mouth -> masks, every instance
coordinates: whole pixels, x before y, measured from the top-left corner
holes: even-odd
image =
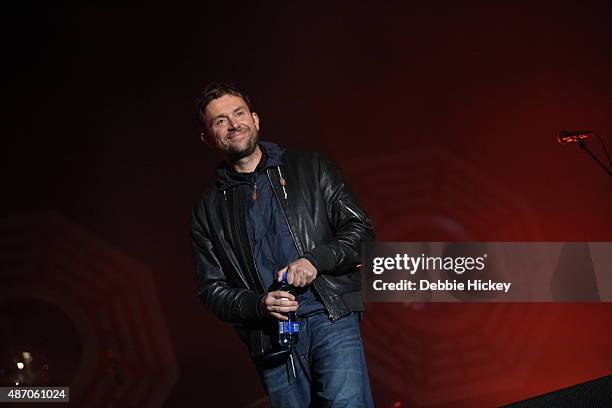
[[[247,133],[246,132],[244,129],[243,129],[230,133],[228,133],[227,138],[229,140],[233,140],[239,138]]]

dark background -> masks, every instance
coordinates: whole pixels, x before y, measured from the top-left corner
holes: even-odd
[[[517,6],[426,6],[401,2],[379,4],[342,1],[325,3],[259,2],[204,5],[198,8],[53,8],[3,9],[2,17],[3,92],[2,213],[7,218],[54,211],[150,268],[180,374],[164,406],[246,406],[264,395],[245,351],[232,330],[208,313],[197,298],[188,227],[191,206],[210,182],[219,157],[199,141],[192,100],[209,80],[236,80],[250,93],[262,122],[262,137],[288,147],[317,151],[331,158],[347,177],[377,227],[377,238],[382,241],[473,240],[612,241],[612,181],[576,146],[561,146],[554,141],[560,129],[594,129],[612,146],[611,85],[612,42],[610,2],[587,1]],[[610,304],[524,304],[512,313],[538,313],[545,327],[529,362],[519,373],[494,383],[479,383],[435,406],[469,406],[507,403],[612,373]],[[436,335],[461,342],[464,330],[428,332],[428,320],[449,314],[463,321],[475,322],[489,306],[464,304],[432,305],[422,314],[396,312],[393,305],[370,305],[363,332],[377,405],[424,405],[440,392],[435,382],[406,381],[405,392],[385,379],[411,372],[411,360],[407,356],[399,367],[387,370],[384,360],[375,361],[381,338],[397,336],[392,327],[375,325],[394,315],[425,344]],[[534,329],[520,326],[502,308],[497,318],[516,325],[508,336],[531,338]],[[456,215],[456,196],[475,206]],[[588,143],[603,158],[597,140]]]

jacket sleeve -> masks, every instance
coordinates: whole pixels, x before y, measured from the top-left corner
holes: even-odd
[[[321,192],[325,203],[328,218],[333,230],[333,237],[329,240],[314,248],[304,256],[312,255],[319,265],[318,272],[338,275],[350,272],[361,262],[361,246],[363,242],[372,241],[374,237],[374,229],[364,210],[359,206],[354,195],[337,170],[325,158],[319,157],[319,180]]]
[[[261,318],[260,301],[263,296],[249,289],[233,287],[229,284],[214,249],[202,199],[195,207],[192,213],[191,226],[192,248],[195,264],[198,288],[198,294],[205,306],[223,321],[231,323],[246,323]]]

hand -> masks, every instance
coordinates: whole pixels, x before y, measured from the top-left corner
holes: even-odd
[[[287,313],[292,311],[296,311],[298,307],[298,303],[293,295],[288,292],[279,290],[279,291],[268,292],[261,302],[261,310],[265,317],[273,317],[280,320],[288,320],[288,317],[280,313]]]
[[[277,274],[277,280],[282,282],[282,276],[285,271],[287,274],[287,283],[295,287],[303,287],[310,284],[317,276],[317,270],[306,258],[300,258],[279,271]]]

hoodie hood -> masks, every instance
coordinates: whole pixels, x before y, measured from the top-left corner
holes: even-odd
[[[216,187],[221,191],[233,188],[243,184],[253,185],[256,177],[268,168],[279,167],[282,163],[282,159],[285,149],[271,142],[259,141],[258,144],[262,152],[262,157],[254,172],[250,173],[240,173],[236,172],[224,161],[216,168],[217,180]]]

